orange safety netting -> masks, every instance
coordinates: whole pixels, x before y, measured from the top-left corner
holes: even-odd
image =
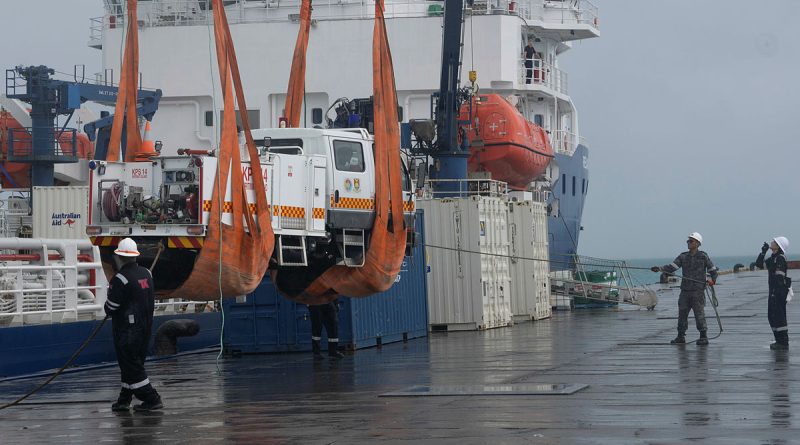
[[[289,298],[307,304],[321,304],[332,300],[339,295],[361,297],[384,291],[391,287],[399,272],[404,256],[407,233],[403,216],[403,202],[401,178],[400,144],[397,109],[396,89],[391,56],[385,24],[383,0],[377,0],[375,4],[375,24],[373,38],[373,79],[375,146],[375,200],[376,216],[371,234],[371,241],[366,254],[365,265],[359,269],[342,266],[334,266],[325,271],[302,292]]]
[[[300,14],[300,24],[290,73],[288,90],[284,110],[285,116],[287,119],[287,127],[299,128],[301,112],[305,90],[306,57],[311,21],[311,0],[303,0],[301,5]]]
[[[142,144],[136,112],[136,108],[138,84],[138,64],[139,58],[137,12],[137,0],[127,0],[127,17],[126,30],[127,34],[123,59],[121,66],[121,73],[119,89],[106,160],[115,162],[120,160],[120,148],[123,123],[124,118],[126,130],[126,146],[125,161],[130,162],[135,160],[137,152]]]
[[[203,301],[220,295],[230,297],[250,293],[257,287],[266,272],[273,249],[275,240],[266,198],[265,183],[258,155],[251,133],[236,56],[222,0],[213,0],[214,31],[220,77],[224,101],[224,109],[220,145],[218,152],[219,170],[215,180],[207,232],[204,243],[188,279],[181,287],[160,297],[189,299]],[[245,185],[243,179],[237,132],[234,99],[234,88],[240,111],[241,121],[252,168],[253,187],[256,198],[256,220],[248,209]],[[229,179],[231,187],[232,225],[224,224],[220,218],[220,211]]]

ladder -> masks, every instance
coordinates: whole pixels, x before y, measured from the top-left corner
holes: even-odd
[[[365,252],[366,254],[364,229],[342,229],[342,250],[343,264],[349,267],[362,267],[365,263]]]
[[[308,261],[305,236],[298,236],[278,235],[278,262],[280,266],[308,266]]]

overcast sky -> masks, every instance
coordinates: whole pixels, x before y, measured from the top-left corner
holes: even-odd
[[[579,249],[582,254],[612,258],[638,258],[672,256],[684,248],[687,233],[698,230],[705,238],[703,249],[715,256],[757,253],[762,241],[780,234],[791,239],[789,257],[800,258],[800,199],[796,177],[800,144],[800,39],[795,31],[800,14],[800,0],[771,0],[759,2],[740,0],[594,0],[600,11],[601,38],[579,43],[560,60],[569,75],[569,89],[579,111],[581,130],[590,147],[590,186]],[[4,14],[0,14],[0,59],[4,69],[20,64],[46,64],[69,73],[75,63],[87,64],[87,74],[100,70],[100,52],[87,47],[89,18],[102,15],[102,0],[2,0]]]

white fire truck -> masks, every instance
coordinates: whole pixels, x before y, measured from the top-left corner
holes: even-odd
[[[335,264],[357,267],[363,266],[375,214],[375,174],[372,136],[364,129],[322,129],[283,128],[253,130],[252,134],[258,148],[276,241],[271,269],[312,267],[319,270]],[[132,237],[140,246],[142,265],[160,255],[157,265],[157,288],[174,289],[187,278],[205,236],[218,161],[213,152],[202,154],[189,150],[178,150],[184,155],[152,158],[145,162],[90,161],[90,207],[87,234],[105,255],[109,256],[121,238]],[[415,201],[411,179],[403,164],[403,206],[406,225],[413,228]],[[251,211],[255,201],[250,163],[243,161],[241,165]],[[230,205],[222,205],[222,223],[232,224]],[[230,202],[231,191],[229,182],[225,202]]]

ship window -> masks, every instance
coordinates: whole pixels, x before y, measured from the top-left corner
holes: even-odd
[[[575,196],[576,194],[576,177],[574,176],[572,176],[572,196]]]
[[[205,114],[205,126],[209,127],[213,126],[213,112],[211,111],[206,111]]]
[[[321,124],[323,121],[323,112],[322,108],[313,108],[312,111],[312,120],[313,124]]]
[[[534,122],[537,126],[542,127],[543,127],[544,121],[544,116],[541,114],[535,114],[534,117]]]
[[[252,110],[247,110],[248,119],[251,129],[255,128],[259,128],[260,124],[260,110],[256,109]],[[238,128],[243,128],[241,120],[240,111],[236,109],[236,124]],[[220,110],[220,115],[219,122],[224,122],[224,110]]]
[[[365,172],[364,157],[361,143],[353,141],[334,140],[333,145],[335,162],[337,170],[341,171],[356,172]]]
[[[582,180],[582,194],[585,195],[586,193],[586,182],[585,178],[583,179]]]
[[[565,195],[566,193],[566,174],[562,174],[561,182],[562,188],[562,195]]]

